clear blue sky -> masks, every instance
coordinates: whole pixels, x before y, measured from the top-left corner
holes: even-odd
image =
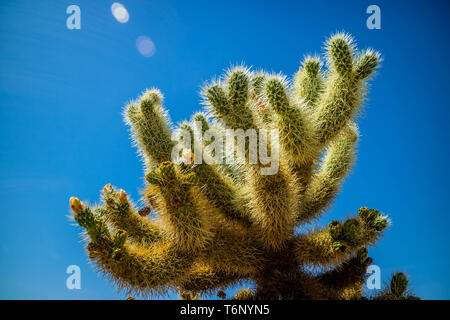
[[[248,65],[290,75],[296,71],[303,54],[320,52],[325,37],[337,30],[346,30],[356,38],[360,48],[373,47],[381,51],[385,60],[370,92],[369,106],[360,122],[362,136],[357,164],[326,221],[352,213],[362,206],[377,208],[392,217],[393,224],[382,241],[369,253],[382,271],[384,282],[394,271],[402,270],[410,274],[414,290],[423,298],[450,299],[450,213],[448,207],[450,172],[449,133],[450,1],[282,1],[121,1],[130,13],[129,23],[121,24],[111,15],[110,6],[114,1],[71,0],[45,1],[0,1],[0,8],[0,188],[0,299],[123,299],[106,280],[97,275],[89,264],[76,229],[67,220],[69,197],[73,195],[95,203],[103,185],[109,182],[126,189],[135,200],[143,184],[141,164],[131,143],[121,115],[123,105],[146,88],[156,86],[163,91],[172,119],[177,123],[200,109],[199,89],[201,84],[234,63],[244,62]],[[80,265],[82,274],[82,289],[69,291],[65,286],[67,265]],[[67,30],[66,25],[66,7],[75,3],[81,7],[81,30]],[[366,26],[366,7],[375,3],[381,7],[381,30],[369,30]],[[157,48],[152,58],[144,58],[136,49],[136,38],[141,35],[150,37]]]

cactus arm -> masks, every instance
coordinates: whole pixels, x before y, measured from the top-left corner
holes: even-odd
[[[168,161],[162,163],[157,171],[150,171],[145,178],[153,185],[148,186],[145,191],[146,197],[151,199],[155,204],[155,208],[161,218],[164,229],[164,234],[175,243],[179,250],[187,252],[196,252],[205,247],[212,236],[211,228],[214,215],[217,215],[216,209],[212,208],[199,189],[194,186],[196,179],[195,174],[186,175],[184,176],[178,171],[173,163]]]
[[[402,272],[396,272],[392,277],[390,282],[380,293],[376,294],[373,298],[375,300],[420,300],[420,298],[412,294],[408,287],[409,285],[409,280],[406,274]]]
[[[254,111],[255,117],[258,122],[258,126],[261,128],[270,129],[272,122],[273,118],[266,100],[265,98],[264,89],[267,78],[267,75],[263,72],[253,72],[250,82],[250,97],[251,105]]]
[[[317,266],[332,266],[342,263],[348,256],[353,254],[362,247],[370,246],[381,237],[383,230],[388,226],[389,222],[386,217],[382,216],[378,211],[373,209],[361,208],[358,217],[351,218],[342,223],[337,221],[332,221],[327,228],[306,234],[297,235],[294,239],[294,251],[297,263],[302,264],[311,264]],[[366,210],[371,212],[366,214]]]
[[[144,92],[137,102],[133,102],[127,106],[124,113],[126,122],[130,127],[133,139],[136,143],[146,166],[148,170],[156,168],[162,162],[171,160],[171,154],[174,144],[171,139],[170,122],[167,112],[161,105],[163,97],[159,90],[155,89],[151,89]]]
[[[205,265],[211,266],[216,271],[229,274],[238,273],[246,277],[259,272],[263,266],[265,261],[263,248],[258,239],[255,239],[253,234],[249,232],[242,232],[246,229],[236,228],[230,228],[220,227],[214,230],[214,237],[211,242],[211,245],[206,248],[199,254],[198,261]]]
[[[223,212],[225,216],[232,220],[240,221],[244,225],[248,226],[252,223],[249,216],[243,207],[239,208],[238,203],[236,200],[238,196],[230,178],[224,175],[213,166],[206,164],[201,164],[192,169],[194,170],[198,179],[198,186],[205,186],[202,191],[208,200]]]
[[[222,289],[234,284],[241,280],[241,275],[234,273],[227,273],[215,270],[209,266],[200,264],[196,264],[191,268],[189,272],[180,279],[178,285],[182,290],[187,291],[191,291],[203,293],[210,293],[216,289]]]
[[[310,117],[304,103],[300,106],[293,103],[296,100],[288,94],[288,90],[283,80],[276,77],[271,77],[266,80],[265,85],[265,90],[266,98],[270,107],[274,111],[273,120],[275,127],[280,131],[280,143],[283,155],[289,159],[289,163],[296,178],[294,189],[297,193],[298,201],[302,199],[305,188],[309,181],[314,167],[314,159],[318,157],[319,152]]]
[[[100,241],[102,239],[111,239],[110,233],[104,219],[100,216],[101,208],[92,208],[82,203],[78,198],[72,197],[70,199],[70,206],[72,210],[73,220],[75,220],[81,227],[85,229],[85,234],[87,234],[86,240],[89,239],[94,242]]]
[[[278,173],[271,175],[261,175],[258,169],[253,167],[248,173],[249,198],[248,204],[254,225],[265,247],[273,250],[277,250],[282,248],[286,242],[292,235],[294,230],[295,218],[298,206],[297,184],[290,174],[287,174],[287,170],[281,167]]]
[[[307,188],[302,202],[300,206],[298,218],[298,223],[305,223],[314,218],[319,218],[321,213],[325,210],[338,192],[340,186],[345,178],[348,174],[355,159],[356,146],[358,139],[358,129],[354,123],[351,121],[327,147],[325,154],[318,172],[312,178],[310,183]]]
[[[218,83],[212,85],[205,89],[204,95],[206,98],[205,102],[211,113],[227,127],[234,129],[241,129],[245,130],[255,128],[254,120],[252,112],[247,103],[249,95],[249,70],[239,67],[229,70],[227,77],[227,86],[226,90]]]
[[[362,289],[365,279],[367,266],[372,262],[372,259],[367,257],[367,248],[360,248],[356,254],[356,255],[335,268],[318,276],[317,280],[327,294],[328,299],[341,299],[345,300],[356,299],[361,299]]]
[[[315,113],[317,132],[319,141],[323,146],[336,135],[355,114],[359,103],[358,90],[358,84],[353,72],[353,63],[355,52],[353,41],[348,35],[342,34],[337,34],[328,39],[326,47],[327,51],[329,72],[323,94],[321,95],[318,107]]]
[[[373,72],[378,68],[380,63],[382,60],[380,53],[371,49],[367,49],[361,53],[358,60],[355,65],[354,70],[355,75],[356,79],[360,80],[364,80],[370,77]]]
[[[170,284],[172,282],[181,277],[187,272],[193,263],[192,258],[185,254],[179,252],[171,243],[161,243],[151,246],[140,244],[125,243],[123,246],[119,247],[111,241],[104,241],[100,242],[91,242],[87,247],[90,259],[95,263],[99,270],[109,276],[115,282],[119,289],[125,289],[128,294],[139,294],[143,296],[164,293]]]
[[[294,93],[299,99],[303,101],[305,108],[310,111],[314,111],[317,105],[317,102],[323,90],[324,86],[324,81],[322,75],[320,71],[321,67],[321,63],[319,57],[313,57],[307,56],[302,63],[302,65],[294,77]]]
[[[280,133],[280,143],[284,150],[284,154],[290,157],[292,163],[299,167],[308,163],[311,158],[313,158],[316,152],[316,143],[314,138],[311,134],[312,128],[308,118],[303,113],[301,109],[294,106],[290,100],[284,80],[276,77],[271,77],[265,81],[265,94],[269,105],[275,114],[274,119],[275,125]]]
[[[102,209],[103,216],[106,222],[110,223],[115,229],[122,229],[127,231],[129,240],[135,242],[141,242],[154,243],[162,238],[161,228],[151,220],[142,216],[135,210],[133,205],[123,190],[116,192],[111,185],[107,184],[103,189],[102,194],[104,205]]]

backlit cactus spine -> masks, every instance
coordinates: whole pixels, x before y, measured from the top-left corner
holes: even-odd
[[[176,144],[172,139],[172,125],[163,106],[163,95],[156,89],[148,90],[125,108],[124,115],[145,166],[146,185],[143,191],[145,206],[138,209],[125,192],[106,184],[101,193],[103,205],[91,208],[74,198],[70,200],[74,218],[87,232],[87,250],[90,258],[119,288],[130,294],[146,296],[165,293],[170,289],[177,289],[183,299],[195,299],[206,293],[216,292],[221,299],[227,297],[222,290],[243,280],[253,280],[254,288],[240,290],[235,299],[361,299],[366,265],[372,261],[367,255],[367,248],[375,244],[389,224],[389,220],[375,209],[361,208],[357,215],[342,221],[332,221],[325,227],[299,232],[299,227],[318,219],[329,207],[354,163],[358,139],[357,116],[367,93],[366,82],[380,63],[380,55],[371,49],[359,53],[350,35],[339,33],[327,39],[325,61],[318,57],[306,57],[291,83],[284,76],[250,71],[242,66],[231,68],[223,78],[206,86],[203,92],[206,113],[196,113],[191,120],[183,122],[179,128],[189,132],[190,146],[200,145],[209,156],[218,156],[208,148],[209,141],[194,140],[196,125],[201,124],[201,134],[212,128],[220,132],[228,130],[277,130],[279,134],[279,169],[273,175],[260,174],[264,164],[247,162],[238,165],[197,163],[198,154],[190,150],[183,154],[184,162],[172,162],[172,152]],[[383,298],[404,296],[406,280],[398,274]],[[248,161],[252,150],[247,143],[244,152]],[[273,152],[277,146],[269,143],[268,149]]]

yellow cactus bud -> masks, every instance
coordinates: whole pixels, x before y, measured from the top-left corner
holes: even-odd
[[[79,199],[75,197],[71,197],[70,200],[70,208],[76,213],[81,212],[83,208],[83,204],[82,203]]]
[[[118,194],[118,198],[121,203],[126,203],[128,199],[127,200],[127,195],[125,191],[122,189],[121,188]]]
[[[113,186],[112,185],[108,183],[109,184],[107,184],[103,187],[103,191],[104,193],[113,192],[114,190]]]

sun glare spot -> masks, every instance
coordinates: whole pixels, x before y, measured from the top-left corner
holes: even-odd
[[[156,49],[154,44],[152,40],[149,37],[145,36],[139,36],[136,41],[136,46],[139,53],[145,57],[152,57],[155,53]]]
[[[121,23],[125,23],[128,22],[129,18],[129,14],[126,8],[121,4],[116,2],[111,5],[111,11],[116,20]]]

